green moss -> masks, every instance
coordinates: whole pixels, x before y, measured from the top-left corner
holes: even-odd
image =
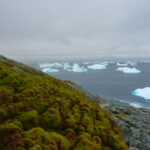
[[[67,139],[61,135],[55,132],[51,132],[53,133],[50,133],[51,143],[51,147],[57,147],[57,150],[61,150],[59,149],[66,150],[70,150],[68,149],[72,146],[71,145]]]
[[[13,100],[13,94],[11,90],[7,87],[2,86],[1,88],[0,86],[0,104],[1,104],[4,103],[2,104],[7,103],[11,103]]]
[[[101,150],[101,145],[100,138],[99,140],[97,136],[97,140],[92,140],[91,136],[90,135],[86,133],[82,133],[78,138],[78,142],[79,141],[77,145],[75,146],[74,150]]]
[[[50,132],[48,133],[41,128],[34,128],[28,131],[24,132],[24,143],[26,143],[26,145],[29,145],[25,148],[36,150],[40,148],[43,149],[53,149],[53,148],[57,150],[61,150],[60,149],[64,150],[68,150],[71,145],[69,143],[67,139],[59,134],[54,132]]]
[[[21,131],[21,128],[15,124],[13,123],[7,123],[0,125],[0,134],[2,137],[2,133],[6,133],[12,130],[16,130]]]
[[[119,114],[117,115],[116,116],[116,117],[125,118],[129,117],[129,115],[127,114]]]
[[[52,129],[59,128],[60,128],[62,119],[61,118],[61,117],[58,110],[57,110],[53,108],[50,108],[42,115],[41,120],[43,124],[43,126],[46,126],[44,127]]]
[[[21,114],[18,118],[18,119],[23,125],[25,129],[29,129],[33,127],[33,126],[37,126],[39,121],[38,114],[36,110],[32,110],[32,111],[25,112],[21,113]]]
[[[75,137],[76,139],[76,134],[74,130],[70,128],[69,128],[65,130],[65,137],[70,141],[74,143]]]
[[[77,150],[128,150],[119,128],[110,114],[106,112],[97,104],[88,98],[86,94],[76,89],[64,82],[56,79],[48,75],[46,75],[32,68],[16,62],[5,58],[6,59],[0,59],[0,121],[0,149],[5,150],[23,150],[27,149],[34,150],[70,150],[68,149]]]
[[[92,119],[93,118],[91,118],[86,114],[85,114],[82,119],[82,124],[83,124],[85,128],[88,133],[93,133],[94,131],[94,125]]]
[[[74,129],[76,126],[77,121],[76,120],[72,114],[70,114],[65,121],[67,127],[72,128]]]
[[[41,146],[39,145],[35,145],[28,150],[42,150]]]
[[[0,145],[0,149],[1,149],[5,150],[10,149],[17,146],[17,145],[19,146],[23,144],[20,139],[21,139],[21,135],[19,133],[22,131],[20,127],[19,127],[13,123],[6,123],[2,125],[0,125],[0,138],[1,140]]]
[[[9,117],[8,110],[7,112],[6,107],[2,106],[0,106],[0,121],[5,120]]]

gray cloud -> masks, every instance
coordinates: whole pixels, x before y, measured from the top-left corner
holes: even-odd
[[[149,10],[150,0],[78,0],[43,0],[45,1],[37,0],[0,0],[0,53],[7,56],[18,57],[16,56],[25,57],[32,55],[44,56],[53,55],[88,55],[111,56],[113,57],[118,56],[122,56],[126,57],[131,56],[150,56],[150,8]]]

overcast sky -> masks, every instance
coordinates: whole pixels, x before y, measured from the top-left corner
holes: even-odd
[[[114,56],[112,57],[119,56],[138,56],[136,57],[150,56],[150,0],[0,0],[0,54],[13,57],[12,58],[34,56],[52,56],[79,55]]]

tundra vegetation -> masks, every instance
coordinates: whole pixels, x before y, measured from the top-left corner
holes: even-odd
[[[82,92],[74,88],[65,82],[54,78],[30,67],[2,57],[0,60],[0,149],[3,150],[128,150],[123,138],[121,131],[110,114],[102,109],[97,103],[91,100]]]

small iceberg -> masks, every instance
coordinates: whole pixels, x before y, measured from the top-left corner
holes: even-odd
[[[87,66],[88,69],[98,70],[99,69],[106,69],[106,66],[109,64],[104,63],[102,64],[95,64]]]
[[[64,70],[68,70],[68,72],[71,68],[72,70],[72,66],[68,63],[64,63],[63,68]]]
[[[117,65],[118,66],[123,66],[121,67],[128,66],[128,64],[126,63],[122,63],[118,62]]]
[[[141,71],[137,69],[134,67],[135,68],[125,67],[120,67],[115,70],[122,71],[123,73],[127,73],[134,74],[141,73]]]
[[[62,68],[64,66],[60,63],[41,63],[38,65],[42,68],[48,67],[47,68],[49,67],[52,68]]]
[[[79,65],[75,63],[76,64],[73,64],[72,68],[69,69],[68,67],[67,71],[78,72],[86,72],[87,70],[85,67],[81,66],[79,66]]]
[[[141,88],[140,90],[140,88],[133,91],[132,90],[132,95],[141,97],[145,99],[150,99],[150,87],[144,87],[146,88]]]
[[[56,69],[50,68],[45,68],[41,70],[43,71],[41,72],[47,73],[54,72],[58,72],[60,70]]]
[[[132,66],[136,66],[137,64],[137,62],[133,62],[129,61],[128,64],[128,65]]]
[[[123,67],[132,66],[136,66],[136,64],[138,63],[129,61],[127,62],[119,62],[118,61],[117,66]]]

